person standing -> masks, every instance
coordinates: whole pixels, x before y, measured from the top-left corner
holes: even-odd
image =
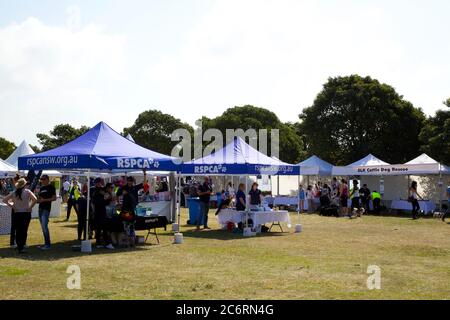
[[[257,209],[261,206],[263,198],[261,190],[258,187],[260,186],[256,183],[257,182],[253,183],[250,192],[249,190],[250,200],[250,209]]]
[[[236,210],[239,211],[245,211],[246,209],[246,201],[245,188],[245,184],[241,183],[242,184],[239,184],[238,190],[236,194]]]
[[[370,190],[367,185],[368,184],[364,184],[360,191],[361,204],[362,206],[366,211],[368,214],[370,211],[370,202],[371,194]]]
[[[409,187],[408,195],[408,199],[412,206],[412,214],[413,220],[417,220],[419,218],[418,215],[420,211],[419,197],[422,201],[423,200],[422,196],[417,192],[417,182],[413,181],[410,188]]]
[[[348,215],[348,198],[349,194],[347,181],[344,179],[341,180],[341,181],[339,193],[340,197],[341,211],[341,216],[345,216]]]
[[[26,189],[27,182],[24,178],[20,178],[15,185],[16,191],[10,194],[4,198],[3,202],[7,205],[14,210],[15,219],[16,225],[16,240],[18,252],[21,254],[26,252],[24,249],[27,240],[28,230],[29,225],[31,220],[31,212],[37,201],[36,197],[30,190]]]
[[[94,223],[95,227],[96,245],[98,249],[103,247],[107,249],[114,249],[109,232],[107,229],[107,214],[106,212],[107,196],[103,187],[102,180],[101,178],[96,178],[94,181],[94,188],[92,194],[92,201],[94,209]]]
[[[314,212],[315,208],[314,201],[314,194],[313,189],[311,185],[309,185],[306,191],[306,196],[308,207],[308,212]]]
[[[198,193],[200,200],[200,214],[197,220],[197,227],[196,231],[200,231],[200,225],[203,219],[204,219],[204,229],[210,229],[208,226],[208,215],[209,209],[210,197],[212,193],[212,189],[209,178],[205,176],[204,183],[198,187]]]
[[[332,183],[332,198],[337,197],[339,197],[340,184],[336,177],[334,177]]]
[[[302,184],[301,186],[300,184],[299,189],[299,195],[298,193],[299,201],[299,211],[302,212],[304,211],[304,205],[306,197],[305,191]]]
[[[67,203],[69,190],[71,185],[70,186],[70,181],[69,183],[68,179],[65,179],[64,184],[63,182],[62,194],[62,198],[65,203]]]
[[[447,208],[442,217],[442,221],[445,222],[446,216],[449,214],[450,210],[450,182],[449,180],[448,185],[446,190],[447,196],[447,200],[448,198],[447,204]]]
[[[41,246],[40,249],[45,250],[49,250],[51,246],[50,233],[48,227],[51,209],[51,203],[56,200],[56,191],[53,185],[50,184],[49,175],[42,175],[40,179],[41,187],[38,195],[39,211],[39,219],[41,226],[44,238],[44,246]]]
[[[78,241],[87,240],[87,231],[86,233],[87,227],[87,193],[83,193],[83,195],[78,199],[77,204],[77,227]],[[88,223],[91,224],[91,222]]]
[[[74,178],[72,182],[72,184],[69,188],[68,192],[67,209],[67,214],[66,221],[69,221],[71,212],[71,210],[73,207],[78,217],[78,210],[76,205],[78,200],[80,197],[81,193],[79,185],[76,179]]]
[[[360,193],[359,184],[357,180],[353,180],[353,186],[351,190],[350,189],[351,208],[352,212],[348,215],[352,215],[354,210],[356,209],[359,213],[360,207]]]
[[[12,208],[11,211],[11,219],[10,238],[10,244],[11,248],[17,248],[16,239],[16,216],[14,213],[14,208]],[[18,181],[21,178],[19,177],[21,176],[17,175],[13,178],[12,182],[12,186],[11,188],[13,193],[15,190],[15,186]]]

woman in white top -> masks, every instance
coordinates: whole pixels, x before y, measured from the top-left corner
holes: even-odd
[[[36,196],[29,190],[25,188],[27,182],[24,178],[20,178],[15,185],[16,191],[10,194],[4,198],[3,202],[13,209],[15,222],[16,226],[16,238],[17,248],[20,253],[25,253],[24,248],[27,238],[28,229],[31,219],[31,213],[33,208],[37,201]]]
[[[418,219],[418,215],[420,208],[420,206],[418,201],[419,197],[422,201],[423,200],[422,196],[419,195],[417,191],[417,182],[415,181],[413,181],[411,187],[409,188],[408,197],[409,202],[411,202],[412,206],[412,215],[414,220]]]

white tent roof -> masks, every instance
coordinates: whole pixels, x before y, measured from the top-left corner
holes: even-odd
[[[330,176],[332,175],[332,171],[333,165],[325,161],[314,155],[306,160],[298,164],[301,168],[301,175],[311,175]],[[311,169],[315,169],[310,173]]]
[[[8,163],[16,167],[18,167],[18,158],[22,156],[31,155],[36,153],[31,149],[31,148],[28,143],[24,140],[16,149],[6,160]]]
[[[11,165],[5,161],[0,159],[0,177],[3,176],[3,177],[7,176],[11,176],[18,172],[18,168]]]
[[[373,155],[371,154],[369,154],[369,155],[362,159],[356,162],[349,165],[350,167],[367,166],[374,166],[389,165],[389,164],[379,159]]]
[[[133,142],[135,142],[135,141],[131,135],[132,134],[128,134],[126,137],[127,139]]]
[[[35,154],[35,153],[26,141],[24,140],[16,149],[6,160],[6,162],[15,167],[15,172],[19,171],[18,170],[17,168],[18,166],[18,158],[24,156],[31,155]],[[63,175],[58,171],[54,170],[44,170],[43,173],[51,177],[59,177]]]
[[[438,162],[426,154],[423,154],[418,157],[405,164],[409,165],[426,164],[438,164]]]

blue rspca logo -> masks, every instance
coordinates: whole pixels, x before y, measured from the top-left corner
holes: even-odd
[[[199,166],[195,166],[194,169],[194,173],[197,174],[225,174],[227,171],[227,167],[222,165],[201,165]]]

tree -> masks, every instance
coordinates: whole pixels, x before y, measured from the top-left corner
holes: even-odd
[[[0,138],[0,157],[1,159],[5,159],[9,157],[14,151],[16,149],[16,145],[13,143],[1,137]]]
[[[41,148],[35,145],[31,145],[30,143],[30,148],[36,153],[40,153],[42,151]]]
[[[421,150],[437,160],[444,164],[450,164],[450,110],[438,110],[435,115],[427,119],[423,128],[420,134],[420,139],[423,144]],[[450,109],[450,99],[443,103]]]
[[[450,98],[447,99],[447,100],[443,102],[443,104],[450,108]]]
[[[301,139],[296,133],[293,125],[289,123],[285,124],[280,121],[276,114],[266,109],[247,105],[240,107],[228,108],[222,115],[213,119],[203,118],[203,130],[212,129],[218,129],[226,140],[226,129],[241,129],[244,131],[251,129],[259,130],[264,129],[268,129],[268,142],[269,146],[271,142],[270,137],[270,130],[275,129],[279,129],[279,155],[281,160],[290,163],[298,163],[302,156],[303,146]],[[270,150],[267,146],[267,152],[270,157]],[[223,144],[227,143],[224,139]]]
[[[415,107],[396,92],[394,88],[369,77],[364,78],[357,75],[344,77],[330,78],[316,98],[313,105],[303,110],[300,119],[299,130],[305,137],[307,151],[310,155],[314,154],[338,165],[346,165],[359,159],[371,153],[389,163],[402,163],[416,156],[420,149],[419,135],[424,123],[425,117],[422,111]]]
[[[37,136],[39,142],[42,146],[42,151],[46,151],[63,145],[78,137],[87,132],[91,128],[84,126],[77,129],[68,124],[61,124],[57,125],[51,130],[49,135],[41,133],[38,133]]]
[[[189,124],[185,123],[169,114],[165,114],[157,110],[148,110],[140,114],[133,125],[128,128],[124,128],[123,136],[131,135],[136,143],[144,147],[163,154],[170,155],[173,147],[179,143],[175,141],[171,141],[171,133],[177,129],[187,129],[192,135],[193,129]]]

